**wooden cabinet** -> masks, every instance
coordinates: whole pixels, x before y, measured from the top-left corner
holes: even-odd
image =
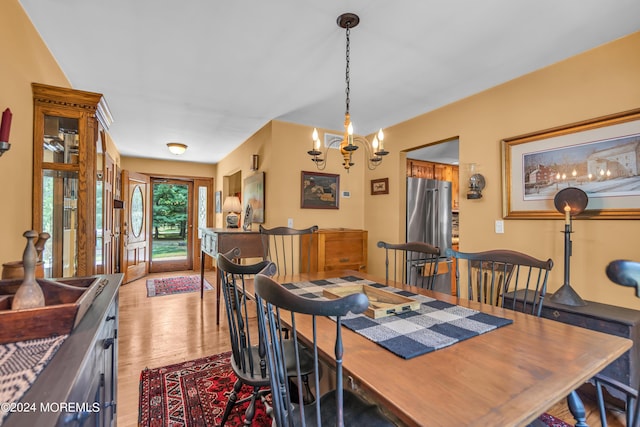
[[[96,228],[97,180],[97,156],[101,126],[106,127],[108,110],[101,94],[32,83],[34,105],[33,194],[33,229],[39,232],[47,232],[51,235],[43,254],[46,277],[90,276],[96,272],[96,235],[103,231]]]
[[[459,210],[459,166],[447,164],[409,159],[407,161],[407,176],[412,177],[429,179],[433,179],[452,182],[452,210]]]
[[[321,229],[310,235],[302,235],[301,244],[301,261],[300,265],[306,267],[308,261],[307,256],[311,256],[310,265],[311,272],[349,269],[363,272],[367,272],[368,240],[368,234],[366,230],[344,229]],[[309,253],[309,245],[311,245],[310,255],[306,255]]]
[[[118,303],[119,287],[122,281],[123,274],[98,276],[107,282],[79,323],[60,347],[54,356],[29,389],[22,397],[21,402],[33,402],[38,405],[49,403],[51,410],[43,410],[39,407],[33,412],[13,413],[4,420],[3,427],[42,426],[108,426],[116,424],[118,329]]]

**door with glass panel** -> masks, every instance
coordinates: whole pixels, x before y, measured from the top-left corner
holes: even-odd
[[[149,271],[149,247],[150,243],[149,234],[149,194],[150,178],[145,175],[124,170],[122,178],[123,186],[124,209],[122,226],[123,234],[121,260],[122,271],[125,275],[122,282],[127,283],[145,276]]]
[[[171,179],[153,178],[151,188],[152,192],[151,223],[151,258],[150,271],[155,272],[184,270],[191,270],[193,266],[193,242],[192,195],[193,182]]]

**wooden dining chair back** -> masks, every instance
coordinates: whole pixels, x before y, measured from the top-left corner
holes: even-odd
[[[620,393],[625,399],[625,406],[626,426],[631,427],[640,427],[640,406],[638,403],[638,396],[640,388],[640,384],[627,385],[608,376],[601,374],[597,374],[593,379],[596,386],[597,400],[602,426],[607,427],[606,408],[606,404],[603,391],[603,386],[607,388],[612,388]],[[606,273],[609,279],[616,284],[629,287],[635,288],[636,297],[640,297],[640,263],[627,260],[616,260],[609,263],[606,269]]]
[[[262,237],[262,242],[264,253],[264,259],[272,262],[277,266],[277,276],[297,274],[303,272],[309,272],[311,267],[311,254],[313,233],[318,230],[318,226],[313,226],[303,229],[297,229],[286,227],[277,227],[268,229],[260,225],[259,230]],[[301,235],[310,235],[310,243],[307,248],[302,248],[301,241]],[[302,251],[306,249],[307,253],[305,257],[300,256]],[[301,261],[304,257],[307,261],[303,266]]]
[[[439,248],[423,242],[409,242],[396,244],[380,241],[376,245],[385,250],[385,279],[387,285],[391,281],[393,282],[412,285],[427,289],[432,290],[438,271],[440,252]]]
[[[520,252],[509,250],[494,250],[472,253],[468,253],[447,249],[445,255],[456,259],[455,275],[456,279],[456,292],[457,296],[480,302],[540,316],[547,288],[548,277],[554,262],[550,259],[544,261]]]
[[[250,424],[255,413],[256,400],[265,398],[269,391],[269,378],[266,361],[266,352],[264,344],[255,326],[257,314],[256,303],[249,297],[247,286],[259,271],[271,275],[275,273],[275,266],[268,261],[262,261],[249,265],[240,265],[232,260],[240,257],[240,249],[235,248],[224,254],[219,254],[217,258],[217,267],[220,280],[229,330],[232,355],[230,361],[231,367],[237,379],[227,401],[220,426],[224,426],[234,406],[250,401],[245,413],[245,423]],[[238,400],[238,395],[243,385],[252,386],[252,392],[248,397]]]
[[[271,373],[272,405],[274,425],[281,427],[290,426],[394,426],[379,410],[376,405],[367,403],[355,394],[343,388],[343,371],[342,362],[345,350],[343,346],[341,319],[350,312],[361,313],[367,309],[369,301],[366,295],[361,293],[349,295],[335,300],[314,299],[296,295],[270,277],[259,274],[255,280],[255,290],[258,303],[266,308],[260,312],[258,325],[262,338],[266,342],[268,368]],[[302,401],[303,395],[296,396],[296,390],[291,387],[291,382],[287,380],[287,370],[290,365],[299,366],[298,354],[288,354],[283,349],[284,334],[283,327],[286,323],[292,340],[297,340],[299,328],[311,329],[305,337],[310,340],[309,351],[313,355],[315,396],[322,396],[313,402],[302,406],[294,402]],[[335,371],[335,389],[322,393],[319,375],[321,371],[318,345],[316,339],[319,335],[333,339],[334,335],[326,330],[317,330],[317,319],[321,316],[334,316],[336,328],[334,345],[335,355],[328,363]],[[297,382],[301,382],[301,376],[298,372]],[[330,353],[326,357],[331,358]]]

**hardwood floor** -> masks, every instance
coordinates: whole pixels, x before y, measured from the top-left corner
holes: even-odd
[[[122,286],[120,290],[120,315],[118,337],[119,344],[118,367],[118,391],[117,422],[119,427],[138,426],[139,379],[141,371],[147,367],[153,368],[189,360],[230,350],[229,337],[223,312],[220,325],[216,327],[215,316],[215,291],[206,291],[202,301],[199,292],[148,298],[146,294],[146,280],[152,278],[200,274],[194,271],[156,273]],[[587,408],[589,426],[601,426],[600,420],[595,402],[589,397],[589,389],[585,388],[581,394]],[[574,421],[564,400],[552,407],[548,412],[572,425]],[[610,427],[620,427],[625,425],[624,414],[616,410],[611,410],[607,416]],[[215,284],[215,272],[211,271],[204,274],[210,283]]]

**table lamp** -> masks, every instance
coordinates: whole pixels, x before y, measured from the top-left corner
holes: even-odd
[[[226,220],[227,228],[238,228],[239,224],[239,220],[238,213],[242,212],[240,201],[237,196],[230,196],[225,199],[223,206],[223,212],[228,213]]]
[[[554,203],[556,210],[565,215],[564,240],[564,283],[550,298],[551,302],[571,306],[584,306],[588,304],[574,291],[570,284],[570,259],[572,252],[572,242],[570,236],[572,232],[572,217],[583,212],[588,204],[588,196],[583,190],[573,187],[567,187],[557,193],[554,198]]]

